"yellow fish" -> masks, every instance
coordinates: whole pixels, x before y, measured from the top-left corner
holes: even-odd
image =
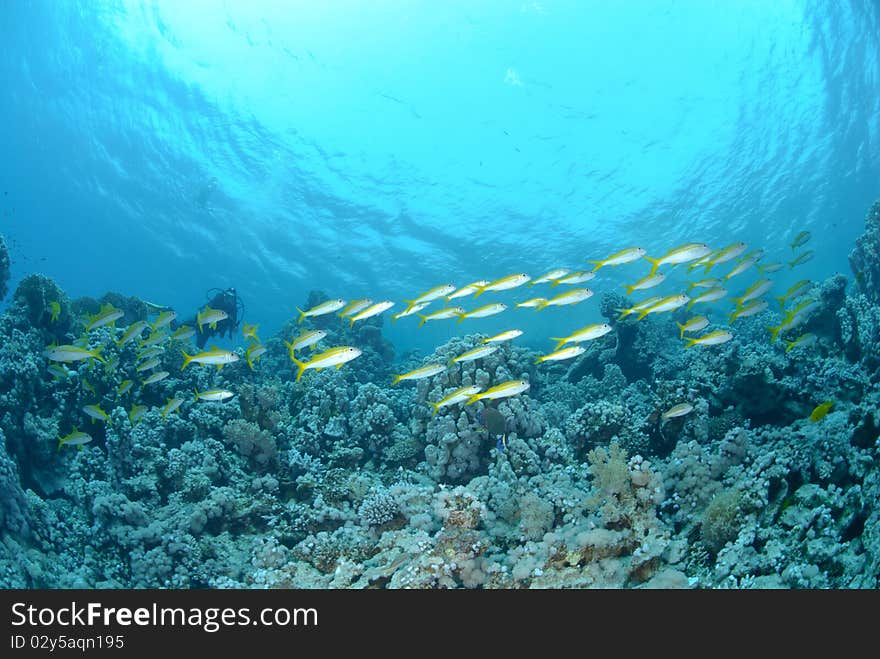
[[[141,372],[152,369],[159,365],[160,361],[159,357],[151,357],[142,362],[136,366],[136,372]]]
[[[696,304],[716,301],[723,298],[728,294],[727,290],[721,287],[717,287],[708,290],[694,298],[688,303],[687,309],[689,310]]]
[[[124,332],[120,338],[115,343],[120,347],[129,341],[137,338],[139,339],[144,329],[149,325],[145,320],[140,320],[131,324]]]
[[[429,321],[453,318],[454,317],[459,317],[466,312],[463,307],[457,306],[448,307],[426,315],[421,314],[417,314],[421,319],[418,325],[420,327]]]
[[[597,271],[601,268],[607,266],[616,266],[633,262],[638,260],[646,255],[646,250],[639,247],[626,249],[611,255],[605,259],[601,260],[591,260],[587,262],[594,264],[593,272]]]
[[[829,400],[817,406],[811,413],[809,417],[809,420],[814,423],[819,421],[825,417],[829,413],[835,402]]]
[[[360,299],[352,301],[342,309],[338,315],[342,318],[355,314],[374,303],[372,299]]]
[[[557,361],[570,359],[579,356],[587,350],[582,346],[574,345],[537,358],[533,363],[538,364],[548,361]]]
[[[195,329],[186,325],[182,325],[176,330],[172,333],[170,338],[174,340],[178,340],[182,341],[192,337],[195,333]]]
[[[522,335],[523,331],[516,329],[503,332],[483,340],[483,343],[505,342],[516,338]]]
[[[570,270],[566,268],[556,268],[529,282],[529,286],[552,282],[569,274]]]
[[[655,304],[664,298],[657,296],[653,296],[627,309],[614,309],[621,314],[617,319],[620,320],[633,313],[636,313]]]
[[[124,315],[124,311],[115,307],[109,303],[102,306],[99,312],[92,316],[89,316],[89,321],[84,328],[88,331],[113,323],[118,319]]]
[[[225,311],[211,308],[209,305],[197,313],[196,320],[200,334],[203,330],[203,325],[208,324],[211,329],[216,329],[217,323],[228,318],[228,313]]]
[[[789,263],[789,268],[792,269],[796,266],[800,265],[809,261],[813,259],[815,255],[814,250],[808,250],[798,255],[794,260]]]
[[[793,241],[790,245],[792,250],[804,245],[811,239],[811,233],[808,231],[801,231],[797,235]]]
[[[528,390],[530,386],[529,383],[523,380],[510,380],[497,385],[481,393],[474,394],[467,399],[467,406],[480,400],[487,399],[492,400],[515,396]]]
[[[796,297],[810,287],[812,280],[800,280],[791,286],[783,296],[776,296],[776,299],[780,301],[780,310],[784,309],[784,306],[789,298]]]
[[[515,304],[519,308],[537,308],[547,302],[547,299],[542,297],[536,297],[523,302]]]
[[[460,323],[469,318],[482,318],[498,314],[506,310],[508,306],[502,303],[492,303],[458,315],[458,322]]]
[[[323,330],[314,330],[304,332],[290,342],[285,341],[285,345],[288,347],[291,359],[293,359],[294,353],[297,350],[313,345],[317,343],[326,337],[327,332]]]
[[[731,299],[739,308],[745,302],[758,298],[764,294],[773,286],[773,282],[768,279],[759,279],[751,285],[741,297]]]
[[[394,322],[400,318],[415,314],[421,311],[425,308],[430,305],[430,302],[421,302],[409,306],[404,310],[392,316],[392,322]]]
[[[99,404],[91,404],[83,406],[82,410],[91,418],[93,424],[96,419],[107,423],[111,423],[111,420],[108,414],[101,408]]]
[[[246,360],[251,370],[253,370],[253,361],[258,361],[267,349],[263,344],[251,344],[246,350]]]
[[[557,341],[555,349],[557,351],[566,343],[576,343],[593,340],[601,337],[612,331],[612,327],[606,323],[600,323],[587,326],[574,332],[567,337],[551,337],[552,340]]]
[[[462,387],[455,390],[443,398],[438,402],[429,402],[433,407],[432,417],[436,415],[440,409],[466,400],[475,395],[481,391],[481,387],[476,385]]]
[[[74,427],[72,432],[65,437],[57,436],[59,441],[57,451],[59,451],[63,445],[77,446],[81,450],[83,445],[93,441],[92,437],[88,434],[82,431],[78,431],[76,427]]]
[[[412,300],[404,300],[408,305],[409,309],[421,303],[427,303],[439,298],[444,297],[452,293],[456,290],[456,286],[452,284],[445,284],[433,288],[425,292]]]
[[[61,304],[57,301],[50,302],[51,314],[50,322],[56,322],[60,316],[61,308]]]
[[[679,323],[676,323],[680,330],[680,338],[683,339],[686,332],[695,332],[703,329],[709,325],[709,319],[704,315],[702,316],[696,316],[689,319],[683,324]]]
[[[705,278],[692,283],[688,286],[688,290],[695,288],[712,288],[721,287],[723,282],[719,279],[715,278]]]
[[[784,264],[780,262],[773,262],[766,264],[757,266],[760,275],[767,274],[777,272],[783,268]]]
[[[106,363],[105,359],[101,357],[100,352],[104,346],[99,346],[92,350],[74,345],[50,345],[45,349],[43,355],[52,361],[61,362],[68,362],[85,360],[91,358],[95,359],[102,363]]]
[[[687,304],[690,300],[689,296],[682,294],[671,296],[662,299],[654,305],[640,311],[636,320],[641,320],[648,314],[660,313],[673,311]]]
[[[177,317],[177,313],[171,310],[167,310],[161,312],[157,318],[152,324],[153,331],[171,324]]]
[[[199,392],[196,388],[195,392],[194,401],[203,400],[211,402],[222,402],[234,396],[234,392],[223,389],[216,389]]]
[[[595,272],[591,271],[576,271],[553,281],[550,288],[560,285],[570,285],[587,282],[595,278]]]
[[[661,273],[649,275],[641,279],[632,285],[623,285],[623,287],[627,289],[627,295],[631,295],[635,290],[644,290],[655,287],[663,283],[667,276]]]
[[[128,415],[128,417],[132,426],[136,426],[136,425],[148,410],[148,407],[143,405],[133,405]]]
[[[418,380],[434,376],[446,370],[447,366],[443,364],[430,364],[404,374],[392,374],[393,380],[392,387],[402,381],[409,380]]]
[[[537,306],[535,310],[540,310],[550,306],[565,306],[577,304],[593,296],[593,291],[585,287],[580,289],[573,289],[545,301]]]
[[[166,330],[160,329],[152,332],[147,338],[142,340],[139,345],[142,347],[147,347],[154,346],[165,341],[169,336]]]
[[[312,369],[319,371],[324,368],[334,366],[338,369],[345,363],[354,359],[362,354],[361,350],[357,348],[349,346],[342,346],[329,349],[312,357],[308,362],[304,362],[293,357],[290,358],[298,368],[296,379],[297,383],[306,369]]]
[[[756,264],[762,256],[759,255],[754,255],[747,257],[745,257],[738,262],[725,277],[726,281],[744,272]]]
[[[185,401],[181,398],[177,397],[167,399],[166,405],[162,408],[162,417],[163,423],[166,419],[167,415],[172,413],[176,411],[181,405]]]
[[[499,291],[508,290],[522,285],[530,281],[531,277],[524,273],[519,273],[502,278],[489,283],[484,286],[479,286],[474,296],[476,298],[488,291]]]
[[[446,297],[447,301],[451,301],[453,299],[470,295],[478,291],[482,287],[488,286],[490,284],[489,280],[479,280],[460,288]]]
[[[234,352],[218,348],[213,345],[210,350],[201,352],[192,356],[188,355],[184,350],[181,350],[184,360],[181,370],[183,370],[192,362],[209,365],[216,365],[219,371],[224,365],[239,361],[239,356]]]
[[[787,342],[787,346],[785,352],[789,352],[797,347],[804,347],[812,345],[816,342],[816,335],[809,333],[807,333],[800,336],[793,341]]]
[[[340,299],[332,299],[321,303],[304,311],[296,306],[296,309],[299,313],[297,324],[301,324],[305,318],[319,316],[329,314],[342,309],[346,304],[346,300]]]
[[[675,265],[696,260],[709,255],[712,251],[710,247],[703,243],[689,243],[673,249],[663,256],[659,258],[652,258],[645,255],[642,258],[652,263],[652,268],[648,276],[654,275],[660,266],[666,264]]]
[[[729,323],[732,324],[736,319],[750,317],[755,315],[768,308],[768,303],[764,300],[753,300],[744,306],[739,306],[733,313],[729,314]]]
[[[457,363],[460,363],[472,361],[485,357],[497,351],[498,346],[486,344],[468,351],[450,360],[450,365]]]
[[[733,335],[729,331],[723,330],[717,330],[715,331],[700,337],[686,339],[686,348],[690,348],[696,345],[717,345],[722,344],[732,339]]]
[[[354,323],[357,321],[369,318],[380,314],[396,304],[390,300],[386,300],[369,306],[356,314],[349,317],[350,327],[353,327]]]
[[[131,389],[134,384],[132,380],[128,379],[120,383],[116,391],[118,396],[124,395],[126,393]]]
[[[674,406],[662,414],[661,417],[665,420],[684,416],[692,412],[694,408],[692,404],[688,403],[681,403]]]
[[[260,344],[261,342],[257,334],[258,329],[259,325],[255,324],[250,324],[244,323],[242,327],[242,334],[243,338],[252,338],[256,344]]]
[[[727,262],[741,255],[747,248],[746,243],[740,242],[736,242],[721,250],[715,255],[710,258],[705,264],[705,273],[708,273],[711,268],[717,265]]]
[[[169,376],[169,371],[159,371],[152,374],[142,382],[142,387],[162,380]]]

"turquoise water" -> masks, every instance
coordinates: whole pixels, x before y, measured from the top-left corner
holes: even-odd
[[[785,242],[805,228],[822,240],[815,260],[803,268],[808,277],[846,270],[845,256],[860,229],[859,222],[880,178],[880,55],[880,22],[874,2],[629,2],[482,2],[478,3],[338,2],[320,8],[311,2],[182,2],[8,3],[0,14],[3,41],[0,144],[5,233],[13,245],[14,279],[36,269],[54,278],[72,295],[100,295],[112,289],[187,311],[204,303],[206,288],[237,286],[249,319],[271,333],[281,327],[312,288],[332,296],[403,300],[444,282],[462,283],[524,271],[535,276],[554,266],[577,268],[626,246],[641,245],[654,254],[691,240],[722,246],[739,239],[768,250],[768,260],[791,253]],[[403,321],[386,333],[400,350],[427,349],[454,335],[454,328],[438,325],[419,332]],[[515,322],[546,335],[554,321],[521,311]],[[627,275],[618,272],[593,284],[596,290],[621,284]],[[506,319],[483,320],[480,329],[504,330]],[[594,318],[586,308],[575,322]]]

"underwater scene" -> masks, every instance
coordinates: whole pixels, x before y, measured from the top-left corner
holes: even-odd
[[[763,2],[499,0],[488,2],[34,0],[0,6],[0,299],[0,585],[4,588],[469,588],[878,588],[880,562],[880,6],[871,0]]]

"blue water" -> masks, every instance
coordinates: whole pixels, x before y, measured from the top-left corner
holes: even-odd
[[[801,229],[813,232],[816,260],[777,278],[777,294],[793,281],[848,271],[846,259],[880,179],[880,11],[875,1],[603,2],[229,2],[4,2],[0,8],[0,192],[0,219],[14,258],[13,283],[36,269],[54,278],[72,297],[115,291],[173,306],[183,315],[204,303],[208,288],[236,286],[246,305],[246,318],[270,337],[315,288],[337,297],[403,300],[444,282],[459,284],[524,271],[536,276],[552,266],[585,267],[585,261],[637,244],[654,256],[691,239],[720,247],[740,239],[769,252],[765,260],[789,260],[788,242]],[[460,329],[440,322],[418,331],[408,318],[384,331],[400,350],[430,350]],[[558,315],[518,311],[514,321],[508,314],[478,322],[481,332],[526,326],[542,342],[557,329]],[[633,278],[622,269],[604,272],[591,286],[599,293]],[[598,317],[598,296],[574,310],[570,328]]]

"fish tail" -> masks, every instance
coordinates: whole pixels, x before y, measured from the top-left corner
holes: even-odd
[[[425,323],[427,320],[427,315],[417,314],[419,316],[420,320],[418,327],[422,327]]]
[[[394,386],[398,384],[402,379],[402,375],[396,374],[392,374],[393,381],[392,382],[392,386]]]
[[[436,416],[440,408],[440,404],[439,402],[435,403],[431,402],[430,404],[431,404],[433,408],[432,417]]]
[[[680,330],[680,339],[683,339],[686,329],[685,325],[680,323],[676,323]]]
[[[299,308],[295,307],[297,312],[299,313],[297,324],[301,324],[305,318],[305,312]]]
[[[542,361],[544,361],[543,357],[539,357],[534,360],[534,364],[536,365],[542,363]]]
[[[637,321],[641,321],[649,312],[649,310],[644,310],[640,312],[639,313],[636,319]]]
[[[484,291],[485,293],[486,287],[484,286],[480,286],[474,294],[474,298],[476,298],[480,296]]]
[[[782,326],[778,326],[776,327],[767,327],[767,330],[770,331],[771,335],[770,342],[774,342],[782,328]]]
[[[252,360],[250,355],[246,355],[246,360],[251,370],[253,370],[253,365]]]
[[[459,313],[457,323],[462,323],[465,318],[465,314]]]
[[[632,293],[635,289],[635,285],[629,285],[623,284],[622,287],[624,287],[627,291],[626,295],[631,295]]]
[[[698,343],[698,339],[694,338],[687,338],[686,341],[685,349],[691,348],[692,347]]]
[[[692,300],[687,304],[686,309],[688,311],[695,305],[696,301],[697,300]]]
[[[649,276],[653,276],[656,272],[659,267],[660,263],[660,259],[653,258],[646,255],[645,254],[642,258],[652,263],[652,267]]]
[[[605,264],[604,261],[592,260],[588,260],[588,263],[594,264],[594,269],[590,272],[595,272],[602,268]]]
[[[780,311],[784,310],[784,306],[787,299],[785,296],[774,296],[778,301],[779,299],[780,307]]]
[[[798,341],[792,341],[788,342],[786,342],[787,344],[787,348],[786,346],[785,353],[791,352],[790,351],[796,346],[797,342]]]
[[[788,264],[790,269],[792,269],[794,268],[796,264],[796,260],[794,261],[793,261]]]
[[[58,440],[59,440],[57,450],[56,448],[56,452],[59,452],[64,442],[63,443],[63,439],[59,436],[57,436]]]
[[[353,317],[349,317],[350,325],[350,329],[352,329],[355,321]]]
[[[197,402],[199,398],[200,393],[197,388],[194,388],[194,401]]]
[[[307,363],[301,361],[292,356],[290,357],[298,369],[297,375],[295,381],[299,382],[307,366]]]
[[[535,310],[539,311],[548,306],[549,302],[549,301],[546,300],[536,305]]]
[[[553,280],[551,283],[550,287],[553,288],[558,287],[556,286],[560,285],[560,280]]]
[[[192,357],[185,352],[185,350],[181,349],[181,353],[184,357],[184,361],[181,367],[181,371],[185,369],[192,360]]]
[[[558,351],[562,345],[566,343],[568,339],[566,338],[555,337],[551,337],[550,336],[551,340],[557,341],[557,343],[554,349],[554,351]]]
[[[103,345],[100,345],[90,352],[91,356],[100,362],[106,365],[106,361],[100,354],[104,347]]]
[[[731,324],[736,320],[737,316],[736,310],[732,313],[728,314],[728,318],[729,318],[728,324]]]

